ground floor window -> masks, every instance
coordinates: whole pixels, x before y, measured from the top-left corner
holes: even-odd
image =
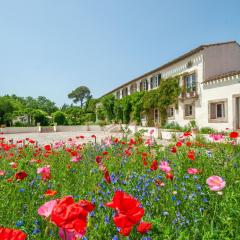
[[[209,104],[209,120],[212,121],[217,121],[221,122],[224,121],[224,123],[227,119],[227,100],[221,100],[219,101],[210,101]]]
[[[154,109],[154,123],[159,123],[159,118],[160,120],[159,115],[159,109]]]
[[[194,118],[194,110],[195,112],[194,108],[194,104],[185,104],[184,107],[184,117],[189,118]]]
[[[168,107],[167,112],[167,117],[170,118],[174,117],[174,107]]]

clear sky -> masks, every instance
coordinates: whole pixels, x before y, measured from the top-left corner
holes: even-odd
[[[89,87],[94,97],[98,97],[118,86],[154,68],[159,66],[193,48],[202,44],[232,40],[240,41],[240,0],[234,0],[87,0],[0,0],[0,95],[9,94],[15,94],[21,96],[45,96],[56,102],[58,106],[70,102],[67,97],[68,92],[79,86],[84,85]]]

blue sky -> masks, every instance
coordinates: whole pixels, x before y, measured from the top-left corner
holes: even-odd
[[[232,40],[240,41],[240,0],[234,0],[172,0],[166,1],[158,0],[22,0],[0,0],[0,95],[11,94],[36,97],[40,95],[46,96],[60,105],[71,102],[67,97],[68,92],[79,86],[84,85],[89,87],[94,97],[98,97],[127,81],[157,67],[189,50],[202,44]]]

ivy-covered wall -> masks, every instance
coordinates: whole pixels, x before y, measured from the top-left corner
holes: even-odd
[[[150,91],[142,92],[136,92],[121,99],[116,99],[113,94],[108,95],[101,99],[101,104],[102,112],[104,116],[107,121],[111,121],[128,124],[129,122],[133,122],[139,125],[141,124],[141,114],[145,114],[147,117],[149,126],[154,126],[154,109],[159,109],[160,115],[161,125],[165,125],[167,118],[167,107],[173,104],[177,107],[178,105],[178,98],[181,91],[179,84],[179,79],[176,77],[161,80],[160,86],[156,89]]]

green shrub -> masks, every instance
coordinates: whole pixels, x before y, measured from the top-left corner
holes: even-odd
[[[57,123],[59,125],[65,125],[65,124],[67,120],[66,121],[66,116],[64,112],[61,111],[57,111],[53,113],[53,119],[54,123]]]

